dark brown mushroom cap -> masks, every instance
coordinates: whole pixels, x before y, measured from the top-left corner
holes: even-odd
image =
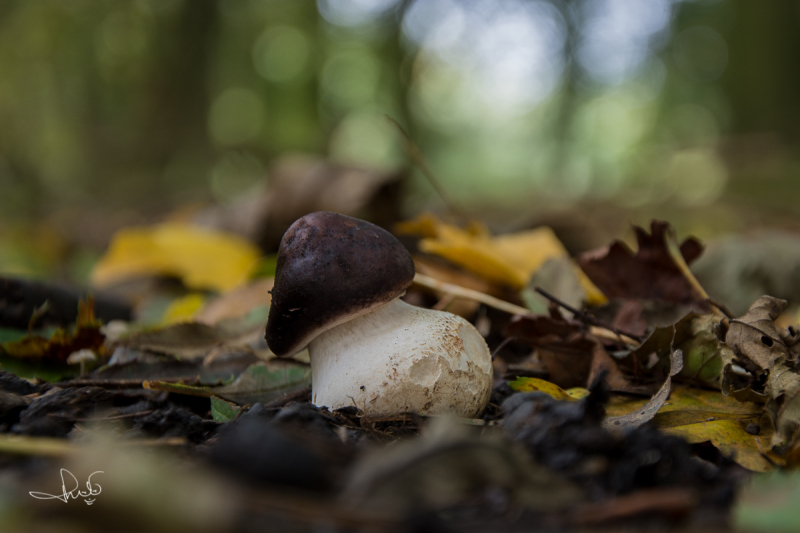
[[[266,328],[266,340],[270,349],[278,356],[288,356],[300,351],[321,333],[369,310],[389,302],[401,295],[411,283],[415,273],[413,261],[410,254],[393,235],[381,228],[368,222],[331,212],[315,212],[298,219],[284,234],[279,248],[272,301]]]

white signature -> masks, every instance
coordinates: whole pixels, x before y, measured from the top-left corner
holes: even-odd
[[[91,480],[92,476],[99,473],[105,473],[102,471],[96,471],[89,476],[86,485],[89,492],[79,491],[79,484],[77,479],[72,473],[67,470],[62,468],[60,472],[62,484],[62,494],[54,495],[38,492],[28,492],[33,497],[39,499],[58,499],[67,504],[70,497],[76,499],[80,497],[86,498],[90,496],[98,496],[101,492],[101,486],[97,484],[92,485]],[[74,483],[74,488],[67,492],[67,480],[65,480],[65,473],[71,478]],[[85,499],[86,505],[92,505],[95,499]]]

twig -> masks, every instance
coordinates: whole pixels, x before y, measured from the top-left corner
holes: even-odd
[[[418,285],[459,297],[479,302],[489,307],[514,315],[526,316],[533,314],[527,309],[484,293],[456,285],[443,282],[417,272],[413,282]],[[605,328],[596,326],[590,326],[589,330],[592,335],[612,341],[622,341],[628,344],[636,346],[640,345],[640,341],[625,334],[618,334]]]
[[[563,308],[571,312],[581,321],[587,324],[596,326],[613,332],[619,337],[625,336],[636,340],[641,343],[642,339],[641,336],[621,330],[606,322],[598,319],[592,315],[584,311],[579,310],[573,307],[546,291],[540,287],[536,286],[533,290]]]
[[[455,297],[452,293],[448,293],[438,301],[432,308],[432,309],[441,311],[445,310],[451,304]]]
[[[526,315],[532,313],[528,309],[494,297],[490,295],[460,286],[440,281],[427,275],[417,273],[413,281],[415,284],[466,299],[473,300],[486,305],[513,315]]]
[[[97,387],[112,389],[141,388],[144,380],[131,380],[133,379],[119,380],[89,379],[72,379],[72,380],[55,383],[55,387],[64,388]]]
[[[79,422],[87,422],[104,421],[122,419],[129,418],[133,418],[139,416],[144,416],[150,414],[154,412],[153,410],[146,410],[133,413],[130,413],[113,416],[106,417],[88,418],[75,418],[74,421]],[[60,416],[64,418],[68,418],[70,417],[52,413],[50,415]]]
[[[504,348],[512,341],[515,339],[512,337],[508,337],[502,341],[495,349],[492,353],[491,356],[492,360],[494,361],[498,353]]]

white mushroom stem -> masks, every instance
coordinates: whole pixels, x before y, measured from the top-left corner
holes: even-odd
[[[356,406],[370,416],[393,415],[403,411],[429,415],[450,413],[465,417],[476,417],[488,404],[492,383],[492,365],[490,352],[482,336],[469,322],[453,314],[415,307],[397,299],[389,303],[320,334],[308,345],[312,369],[312,400],[315,405],[334,409],[349,406]]]
[[[82,377],[85,373],[85,364],[88,360],[89,362],[97,360],[93,351],[88,349],[81,349],[70,354],[66,361],[69,364],[73,364],[80,363],[80,374]]]

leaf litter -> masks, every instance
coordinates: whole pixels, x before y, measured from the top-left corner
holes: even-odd
[[[387,419],[369,419],[354,407],[331,412],[310,404],[308,360],[276,361],[259,338],[271,280],[245,284],[256,258],[246,246],[237,249],[234,263],[209,265],[227,277],[211,283],[208,265],[193,273],[194,263],[171,260],[169,248],[156,248],[157,227],[137,235],[150,254],[132,266],[125,264],[131,237],[122,235],[97,276],[107,283],[132,275],[180,275],[190,298],[178,302],[162,325],[100,324],[84,307],[73,331],[44,336],[35,331],[3,345],[1,362],[38,360],[38,365],[53,370],[78,349],[91,348],[101,361],[85,375],[45,381],[41,372],[0,373],[0,432],[18,440],[0,441],[0,455],[12,465],[28,441],[34,454],[40,439],[54,438],[76,443],[105,442],[95,457],[125,453],[121,442],[178,444],[184,454],[249,495],[235,508],[239,523],[286,523],[310,530],[323,522],[341,530],[494,529],[500,523],[565,530],[623,524],[641,527],[667,524],[684,528],[725,525],[743,472],[795,467],[800,457],[800,394],[798,331],[775,324],[786,302],[763,296],[741,318],[725,317],[686,268],[704,249],[692,238],[678,246],[670,225],[654,220],[650,232],[635,227],[639,248],[635,252],[618,242],[572,261],[549,228],[496,238],[478,224],[464,229],[424,216],[400,228],[420,237],[418,262],[433,279],[413,286],[405,298],[431,302],[428,286],[438,289],[440,308],[467,301],[461,312],[481,326],[496,359],[496,381],[489,407],[479,420],[460,420],[407,414]],[[182,228],[201,250],[203,234]],[[84,331],[93,331],[88,347],[77,341]],[[215,522],[215,531],[227,531],[233,522]],[[514,368],[527,368],[533,375],[516,377]],[[533,289],[542,286],[553,296],[544,299]],[[176,480],[175,491],[197,490]],[[145,528],[149,515],[144,512],[136,524]],[[182,508],[168,493],[164,504]],[[214,291],[197,298],[197,288]]]

